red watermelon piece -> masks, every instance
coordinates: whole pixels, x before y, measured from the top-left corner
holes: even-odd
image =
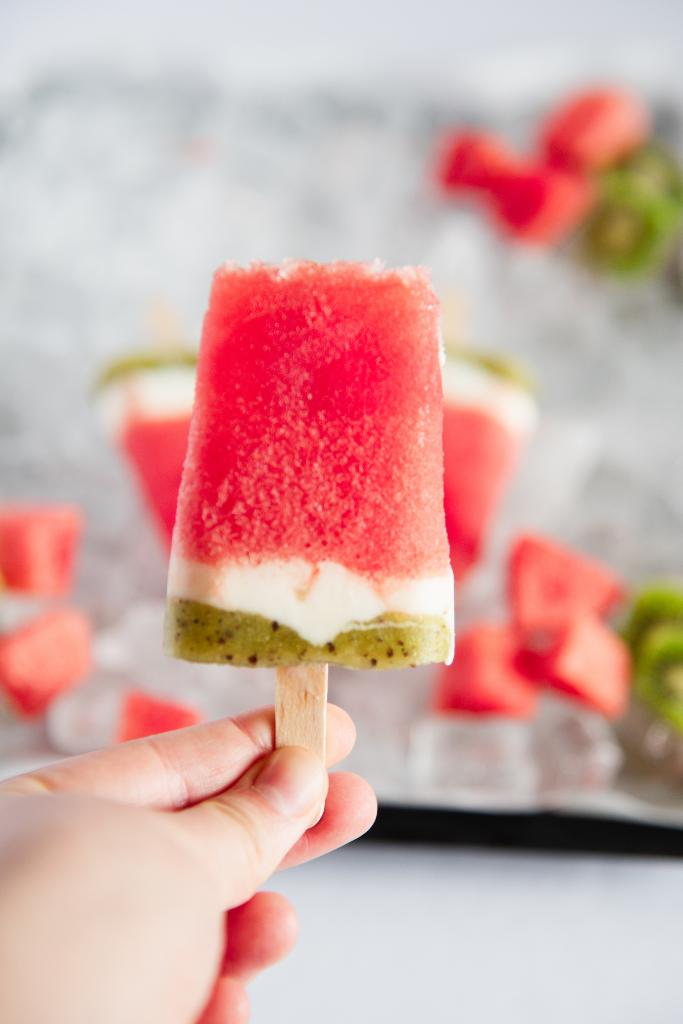
[[[155,419],[132,416],[127,422],[121,434],[120,444],[136,475],[141,490],[164,542],[170,548],[178,495],[189,432],[190,412],[184,416]]]
[[[540,143],[545,159],[556,165],[578,171],[592,171],[604,168],[626,156],[646,141],[650,131],[650,120],[648,112],[641,100],[623,89],[597,88],[574,94],[551,113],[542,126]]]
[[[411,267],[389,272],[378,265],[293,263],[278,267],[256,264],[243,269],[228,264],[215,274],[200,350],[193,417],[174,534],[174,554],[211,565],[233,560],[303,559],[312,563],[330,559],[375,581],[444,574],[449,567],[443,508],[442,385],[439,358],[439,304],[425,272]]]
[[[598,618],[589,614],[581,614],[563,629],[550,651],[537,663],[536,672],[540,674],[541,664],[544,681],[549,685],[584,703],[610,718],[618,718],[626,709],[630,687],[630,658],[628,648],[621,638]]]
[[[451,557],[456,579],[463,579],[479,560],[491,525],[507,486],[515,471],[523,439],[499,418],[487,410],[453,404],[447,401],[444,410],[443,434],[444,456],[444,504]]]
[[[549,245],[558,243],[579,225],[589,211],[594,199],[594,188],[589,180],[576,174],[540,165],[529,164],[521,169],[499,173],[489,183],[488,197],[495,222],[507,233],[522,241]]]
[[[42,505],[0,504],[0,579],[8,589],[44,596],[54,596],[66,594],[71,588],[78,545],[84,525],[84,517],[77,507],[70,505]]]
[[[57,696],[71,689],[87,675],[91,668],[91,629],[88,617],[74,609],[62,609],[44,614],[10,633],[0,637],[0,690],[20,715],[31,717],[41,714]]]
[[[184,704],[154,697],[141,691],[131,690],[126,693],[122,703],[117,736],[118,743],[176,730],[197,724],[201,719],[201,715],[196,709]]]
[[[474,131],[467,131],[447,135],[441,142],[437,165],[437,179],[447,191],[477,192],[488,188],[495,176],[518,169],[521,163],[520,158],[510,150],[504,141],[493,135]]]
[[[605,615],[615,608],[625,595],[624,585],[614,573],[597,561],[581,555],[566,547],[540,535],[524,534],[515,539],[510,551],[508,566],[508,593],[514,620],[521,633],[536,644],[564,629],[579,616],[585,613]]]
[[[441,668],[433,699],[433,708],[438,712],[461,712],[475,714],[495,714],[521,718],[531,717],[536,708],[537,688],[517,670],[515,661],[518,649],[515,631],[508,626],[478,624],[459,634],[455,659],[452,665]]]

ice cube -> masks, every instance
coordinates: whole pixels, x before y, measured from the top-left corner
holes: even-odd
[[[46,715],[46,729],[49,741],[58,752],[68,755],[81,754],[107,746],[114,742],[119,719],[123,689],[123,683],[115,678],[102,676],[73,691],[67,693],[53,702]]]
[[[410,756],[414,792],[423,800],[436,799],[440,802],[487,807],[507,807],[528,806],[534,799],[538,781],[531,740],[532,730],[528,722],[498,717],[446,714],[425,716],[413,726],[410,743]]]
[[[605,718],[576,702],[545,694],[540,702],[539,712],[533,728],[533,752],[539,766],[541,799],[545,802],[565,802],[573,795],[604,789],[611,785],[622,763],[622,752],[611,726]]]
[[[400,799],[410,782],[407,764],[410,731],[416,719],[424,713],[433,684],[434,667],[419,667],[414,670],[383,671],[381,681],[373,672],[350,672],[334,668],[330,674],[330,700],[342,706],[352,717],[357,729],[357,742],[348,759],[348,767],[366,777],[374,787],[380,797],[386,799]]]

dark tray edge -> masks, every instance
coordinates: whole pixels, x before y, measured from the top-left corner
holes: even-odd
[[[494,813],[381,803],[375,824],[365,837],[370,840],[475,847],[580,853],[594,853],[635,856],[683,857],[683,829],[611,818],[548,812],[528,813]]]

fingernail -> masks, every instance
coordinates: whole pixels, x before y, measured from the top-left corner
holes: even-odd
[[[327,791],[327,772],[318,757],[309,751],[299,747],[285,747],[274,752],[268,759],[262,769],[253,781],[253,786],[276,813],[284,817],[297,818],[318,811]]]

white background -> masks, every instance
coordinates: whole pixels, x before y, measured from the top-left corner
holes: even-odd
[[[504,1022],[526,1024],[668,1024],[683,1019],[683,992],[680,981],[683,922],[683,872],[679,864],[639,860],[511,855],[368,845],[360,846],[277,878],[275,885],[294,899],[302,920],[301,942],[292,958],[253,986],[254,1019],[259,1024],[345,1024],[349,1022]],[[448,77],[461,61],[489,69],[482,56],[509,49],[535,55],[532,63],[518,57],[516,69],[540,74],[572,49],[609,61],[616,52],[632,52],[634,61],[655,62],[659,42],[671,47],[683,40],[683,4],[678,0],[575,0],[571,3],[422,0],[416,2],[349,0],[343,3],[285,2],[135,2],[97,3],[49,0],[5,0],[0,3],[0,86],[77,59],[151,67],[168,62],[209,68],[215,73],[261,77],[375,74],[385,71]]]
[[[450,75],[461,61],[503,51],[533,54],[533,63],[524,58],[528,72],[553,66],[563,51],[572,50],[609,62],[616,51],[644,52],[665,42],[674,52],[683,35],[683,4],[678,0],[574,0],[570,3],[547,0],[476,0],[342,0],[145,0],[119,0],[115,3],[90,0],[4,0],[0,5],[0,82],[39,63],[62,63],[86,53],[93,61],[127,61],[149,67],[170,58],[188,66],[210,67],[214,72],[243,72],[257,78],[285,73],[301,76],[392,71]]]

